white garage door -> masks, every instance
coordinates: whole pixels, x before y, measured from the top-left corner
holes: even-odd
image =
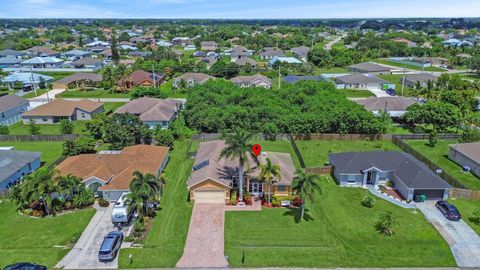
[[[221,190],[196,190],[194,196],[195,203],[220,203],[224,204],[225,202],[225,191]]]

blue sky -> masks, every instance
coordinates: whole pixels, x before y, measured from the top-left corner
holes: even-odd
[[[402,17],[480,17],[480,0],[327,0],[192,0],[0,0],[0,18],[7,18],[143,18],[238,18],[242,19],[255,18],[357,18]]]

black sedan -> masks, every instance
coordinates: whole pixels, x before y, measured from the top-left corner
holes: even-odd
[[[439,210],[448,220],[453,221],[457,221],[461,220],[461,215],[457,208],[453,205],[448,203],[449,202],[442,201],[438,201],[436,204],[436,206]]]

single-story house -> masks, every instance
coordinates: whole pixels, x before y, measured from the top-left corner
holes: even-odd
[[[74,74],[69,76],[61,79],[53,83],[53,88],[56,89],[67,89],[78,88],[97,87],[102,80],[102,75],[94,73],[76,73]]]
[[[173,44],[169,42],[162,40],[161,40],[157,42],[156,41],[156,45],[162,47],[169,47],[173,46]]]
[[[175,46],[180,46],[184,47],[191,43],[191,39],[188,37],[176,37],[172,39],[172,44]]]
[[[277,62],[291,64],[302,64],[302,61],[301,61],[294,57],[278,57],[274,56],[269,62],[269,65],[270,67],[274,65]]]
[[[9,56],[7,57],[1,57],[0,60],[0,68],[16,68],[20,67],[20,63],[24,61],[23,60],[19,58]]]
[[[133,100],[117,109],[114,113],[120,114],[129,113],[138,116],[142,122],[148,125],[152,129],[159,127],[164,128],[168,128],[172,122],[176,119],[181,110],[183,110],[183,105],[181,101],[172,99],[162,99],[146,97],[144,97],[137,99]]]
[[[84,68],[96,70],[102,68],[103,64],[103,63],[101,60],[92,58],[90,57],[85,57],[74,61],[70,63],[71,66],[75,68]]]
[[[428,73],[421,73],[417,74],[409,74],[405,75],[405,86],[413,88],[417,82],[421,82],[420,83],[422,87],[426,86],[427,82],[429,81],[433,82],[437,82],[438,81],[438,77]],[[403,78],[404,77],[400,78],[400,83],[403,83]]]
[[[112,58],[112,50],[110,48],[106,48],[108,49],[105,49],[98,53],[98,55],[102,57],[103,58],[108,60]]]
[[[374,151],[372,152],[358,152],[336,153],[329,154],[329,162],[333,167],[333,174],[338,184],[342,186],[351,187],[361,187],[385,185],[390,182],[396,190],[402,195],[405,200],[413,200],[415,195],[426,195],[428,200],[442,200],[447,199],[451,186],[422,163],[409,154],[404,152],[386,151]]]
[[[27,52],[23,51],[18,51],[10,49],[7,49],[0,51],[0,58],[3,57],[12,57],[21,59],[23,57],[27,55]]]
[[[349,69],[353,72],[367,74],[365,73],[371,74],[375,74],[379,75],[386,74],[390,74],[392,70],[393,69],[384,66],[368,62],[364,62],[366,63],[361,63],[349,66]]]
[[[93,53],[101,53],[110,47],[102,46],[92,46],[94,47],[89,47],[89,50]]]
[[[307,59],[308,53],[310,49],[310,48],[305,46],[301,46],[299,47],[293,48],[290,50],[293,54],[296,57],[302,60],[302,61],[306,61]]]
[[[129,57],[140,57],[144,58],[149,56],[152,55],[152,52],[148,51],[130,51],[128,54]]]
[[[449,158],[458,164],[463,167],[468,167],[472,173],[480,177],[480,143],[463,143],[457,144],[450,145]]]
[[[336,89],[381,89],[385,90],[390,89],[395,89],[396,85],[385,80],[370,74],[363,74],[355,73],[357,74],[352,74],[340,76],[335,78]]]
[[[23,114],[22,117],[24,124],[28,124],[31,120],[37,124],[52,124],[57,123],[64,119],[72,121],[91,120],[96,115],[104,111],[103,103],[93,101],[85,99],[78,101],[70,101],[62,99],[56,99],[48,103],[39,106]]]
[[[35,57],[56,57],[60,56],[61,53],[57,51],[51,49],[47,47],[41,46],[35,46],[28,49],[27,50],[28,54]]]
[[[225,142],[220,140],[205,142],[200,143],[194,162],[194,166],[190,177],[188,181],[188,187],[191,199],[198,203],[224,203],[229,201],[231,191],[238,191],[238,160],[233,160],[229,158],[220,158],[220,153],[225,147]],[[259,163],[264,164],[268,158],[275,164],[280,165],[280,170],[281,178],[276,180],[270,188],[271,194],[279,196],[288,196],[291,192],[291,183],[294,176],[295,168],[290,154],[285,153],[263,152],[258,157]],[[267,185],[258,179],[259,170],[253,160],[250,160],[250,171],[245,173],[244,190],[251,193],[256,196],[268,193],[269,189]]]
[[[67,51],[62,53],[62,57],[67,58],[71,60],[82,59],[80,58],[89,57],[91,54],[91,52],[79,50],[77,49],[72,49],[74,50]]]
[[[110,43],[103,41],[95,40],[85,45],[86,47],[90,47],[90,48],[94,47],[99,46],[106,48],[110,46]]]
[[[238,59],[237,60],[236,58],[234,62],[238,65],[242,67],[243,67],[248,63],[254,69],[256,68],[257,64],[258,63],[254,60],[248,57],[243,57]]]
[[[129,186],[133,176],[133,172],[138,171],[144,174],[148,173],[159,176],[167,165],[169,159],[168,155],[169,147],[146,145],[136,145],[127,147],[120,151],[111,151],[101,152],[97,154],[84,154],[67,158],[56,167],[61,176],[70,174],[81,178],[86,187],[98,194],[102,195],[104,199],[111,201],[117,201],[122,193],[130,191]]]
[[[181,86],[182,81],[185,82],[186,87],[192,87],[197,84],[202,84],[211,79],[216,79],[216,78],[207,74],[201,73],[185,73],[180,76],[174,79],[173,84],[173,86],[177,88]]]
[[[260,74],[255,74],[257,75],[247,76],[238,76],[231,79],[230,80],[236,85],[242,87],[262,87],[268,89],[272,88],[272,80],[267,77]]]
[[[29,102],[28,100],[16,95],[6,95],[0,97],[0,125],[10,126],[20,121],[22,113],[28,111],[29,107]]]
[[[202,52],[203,51],[214,51],[218,49],[218,44],[214,41],[202,41],[200,44]]]
[[[281,50],[279,49],[269,48],[265,48],[260,54],[260,58],[264,60],[269,60],[275,57],[285,57],[285,53]]]
[[[36,152],[20,151],[16,151],[11,148],[0,148],[0,190],[9,188],[23,179],[23,177],[36,171],[41,165],[40,157],[41,153]]]
[[[295,83],[299,81],[325,81],[325,79],[323,77],[319,76],[311,76],[293,75],[288,75],[284,77],[283,76],[283,80],[288,83]]]
[[[53,81],[53,77],[41,74],[28,72],[16,72],[0,79],[3,84],[6,84],[9,89],[13,89],[19,85],[25,90],[30,90],[39,89],[41,84],[42,80],[45,82],[45,86],[48,87],[48,84]]]
[[[230,53],[231,61],[234,62],[238,59],[245,58],[243,57],[248,57],[252,55],[251,51],[250,51],[245,47],[238,45],[236,46],[227,52],[229,55]]]
[[[115,83],[120,87],[124,87],[122,88],[130,89],[136,86],[159,86],[164,82],[165,76],[166,75],[160,74],[156,74],[150,73],[142,70],[138,70],[133,72],[123,80],[119,80]]]
[[[22,62],[19,64],[23,67],[42,68],[54,68],[62,66],[64,62],[63,60],[55,57],[35,57],[30,59],[29,59]]]
[[[395,96],[396,97],[371,97],[364,99],[358,99],[353,101],[358,104],[364,106],[365,109],[372,112],[377,115],[381,112],[386,112],[392,117],[401,117],[406,113],[406,109],[410,106],[416,103],[415,99],[411,98]]]

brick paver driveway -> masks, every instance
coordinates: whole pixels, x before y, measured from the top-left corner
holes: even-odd
[[[224,256],[224,230],[225,208],[225,204],[195,204],[194,206],[183,256],[178,262],[176,266],[184,268],[204,268],[209,267],[224,268],[228,266],[228,264]]]

